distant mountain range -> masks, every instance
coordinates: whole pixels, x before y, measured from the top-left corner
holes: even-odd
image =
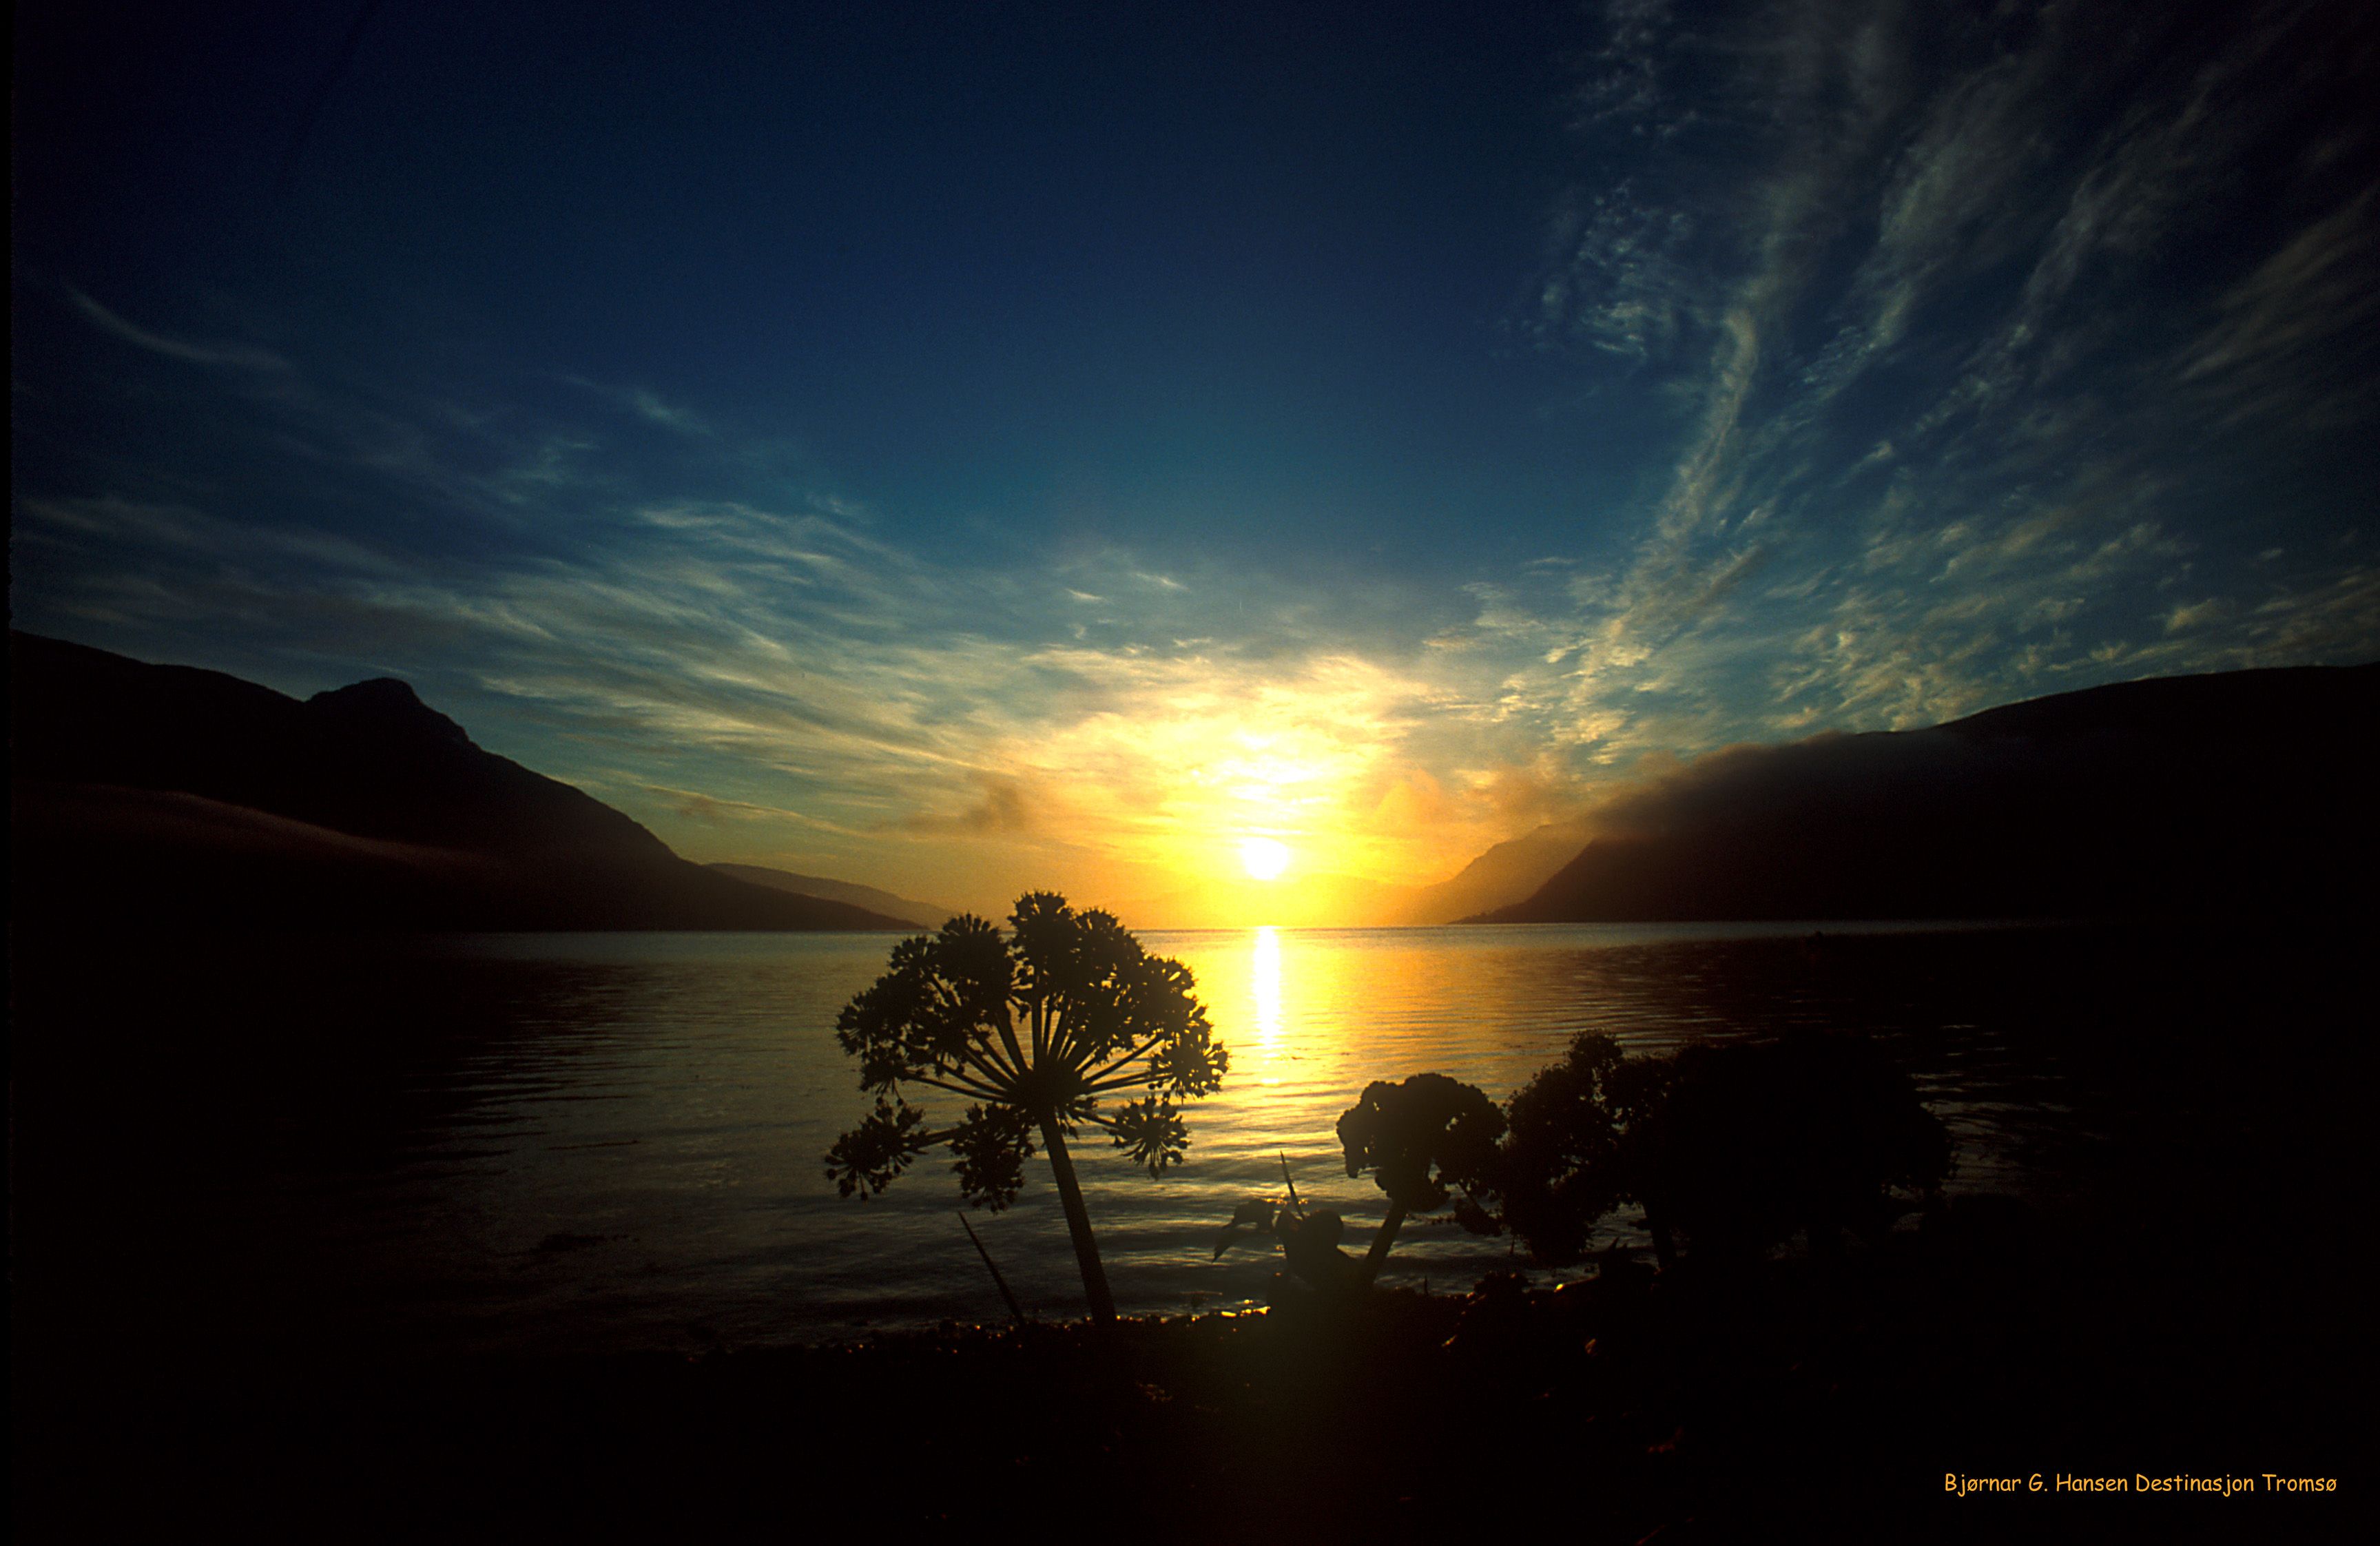
[[[2371,913],[2380,872],[2380,665],[2265,670],[2149,680],[2039,699],[1920,731],[1840,736],[1721,751],[1621,797],[1595,813],[1596,837],[1524,901],[1483,912],[1474,921],[1966,918],[2157,914]]]
[[[1489,847],[1447,881],[1410,889],[1393,899],[1391,921],[1402,924],[1438,924],[1457,920],[1534,893],[1577,854],[1590,839],[1593,828],[1584,817],[1542,825],[1524,834]]]
[[[683,859],[632,819],[578,790],[477,747],[462,728],[393,678],[362,682],[301,701],[221,672],[144,663],[95,649],[11,631],[12,922],[20,933],[53,924],[441,930],[905,930],[915,920],[843,900],[755,884]]]
[[[804,875],[757,865],[715,861],[705,868],[751,884],[819,898],[843,902],[927,929],[936,929],[965,910],[910,899],[875,887],[821,877]]]
[[[1124,914],[1136,927],[1213,921],[1360,924],[1508,921],[2076,916],[2105,913],[2371,911],[2380,873],[2380,664],[2157,679],[2034,700],[1928,729],[1730,749],[1619,794],[1587,815],[1495,846],[1447,882],[1410,887],[1318,876],[1294,894],[1249,883],[1246,896],[1160,899]],[[11,632],[12,911],[18,932],[52,924],[443,930],[909,930],[936,927],[955,911],[871,887],[753,865],[688,863],[623,812],[483,749],[398,680],[378,678],[300,700],[218,672],[144,663],[82,646]]]

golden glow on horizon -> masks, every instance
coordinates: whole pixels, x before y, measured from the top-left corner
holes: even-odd
[[[1264,837],[1250,837],[1241,844],[1240,854],[1242,865],[1249,876],[1259,881],[1270,882],[1279,878],[1287,869],[1293,857],[1292,850],[1279,840]]]
[[[1106,696],[1103,711],[999,749],[986,761],[1016,789],[1023,822],[999,827],[1027,842],[1044,833],[1061,834],[1086,858],[1115,867],[1118,897],[1166,898],[1166,914],[1246,924],[1240,887],[1302,888],[1333,874],[1388,880],[1468,858],[1438,853],[1439,834],[1402,823],[1386,843],[1371,818],[1384,789],[1399,777],[1396,728],[1418,686],[1352,657],[1324,657],[1286,671],[1258,671],[1197,655],[1169,659],[1056,650],[1036,663],[1097,684]],[[947,810],[981,799],[980,789],[950,800]],[[1259,834],[1284,851],[1243,848]],[[985,807],[978,826],[1004,814]],[[1446,847],[1476,849],[1458,837]]]
[[[1388,919],[1386,893],[1449,878],[1486,849],[1535,825],[1551,785],[1545,771],[1476,747],[1410,743],[1415,704],[1429,698],[1427,685],[1353,657],[1330,656],[1268,669],[1197,654],[1171,657],[1059,648],[1034,657],[1036,669],[1088,686],[1098,710],[1015,737],[968,748],[946,790],[901,829],[936,850],[919,862],[948,868],[963,858],[984,878],[982,895],[1011,897],[1026,884],[1061,890],[1080,904],[1110,907],[1134,927],[1324,926]]]

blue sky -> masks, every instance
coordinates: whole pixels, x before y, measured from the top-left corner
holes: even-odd
[[[1246,836],[1288,843],[1299,875],[1433,881],[1492,841],[1584,809],[1633,775],[1730,743],[1927,724],[2013,699],[2155,674],[2380,656],[2380,571],[2374,555],[2380,170],[2368,100],[2380,31],[2353,6],[1808,5],[1256,7],[470,6],[384,0],[369,6],[86,7],[18,24],[11,603],[17,627],[310,691],[376,673],[406,676],[488,745],[627,809],[691,857],[778,863],[986,907],[1032,883],[1118,902],[1229,876]]]

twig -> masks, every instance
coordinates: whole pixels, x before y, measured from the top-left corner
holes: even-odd
[[[957,1214],[969,1238],[987,1268],[1002,1298],[1019,1326],[1029,1324],[1029,1319],[1022,1309],[1002,1273],[975,1231],[964,1211]]]

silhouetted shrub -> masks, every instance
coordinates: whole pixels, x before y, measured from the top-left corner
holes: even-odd
[[[1359,1284],[1369,1284],[1376,1277],[1408,1211],[1428,1211],[1447,1204],[1451,1187],[1471,1183],[1494,1155],[1496,1140],[1504,1130],[1504,1116],[1480,1090],[1439,1074],[1417,1074],[1396,1085],[1378,1080],[1367,1086],[1359,1102],[1343,1113],[1336,1125],[1350,1178],[1370,1170],[1390,1202],[1389,1211],[1362,1264]]]
[[[1918,1100],[1908,1080],[1864,1039],[1807,1034],[1777,1042],[1691,1047],[1679,1053],[1666,1101],[1640,1134],[1639,1194],[1652,1226],[1683,1232],[1695,1251],[1735,1260],[1756,1255],[1801,1229],[1817,1253],[1835,1248],[1844,1228],[1870,1236],[1882,1234],[1905,1209],[1894,1191],[1931,1192],[1945,1178],[1950,1163],[1947,1131]]]
[[[1508,1132],[1494,1152],[1473,1171],[1455,1212],[1467,1228],[1487,1235],[1511,1230],[1541,1265],[1567,1265],[1581,1260],[1596,1223],[1621,1202],[1644,1202],[1642,1128],[1666,1101],[1675,1065],[1668,1059],[1624,1059],[1617,1042],[1608,1035],[1586,1033],[1575,1038],[1562,1060],[1545,1068],[1512,1097],[1506,1107]]]
[[[1870,1236],[1888,1228],[1904,1208],[1895,1192],[1932,1192],[1949,1168],[1947,1132],[1871,1042],[1857,1039],[1812,1034],[1775,1042],[1694,1046],[1669,1058],[1626,1059],[1609,1037],[1588,1033],[1508,1102],[1508,1134],[1469,1185],[1456,1213],[1468,1228],[1486,1235],[1510,1230],[1543,1265],[1580,1260],[1597,1221],[1623,1202],[1640,1204],[1661,1260],[1670,1261],[1681,1234],[1697,1255],[1728,1261],[1749,1259],[1804,1230],[1815,1252],[1833,1250],[1844,1228]]]

